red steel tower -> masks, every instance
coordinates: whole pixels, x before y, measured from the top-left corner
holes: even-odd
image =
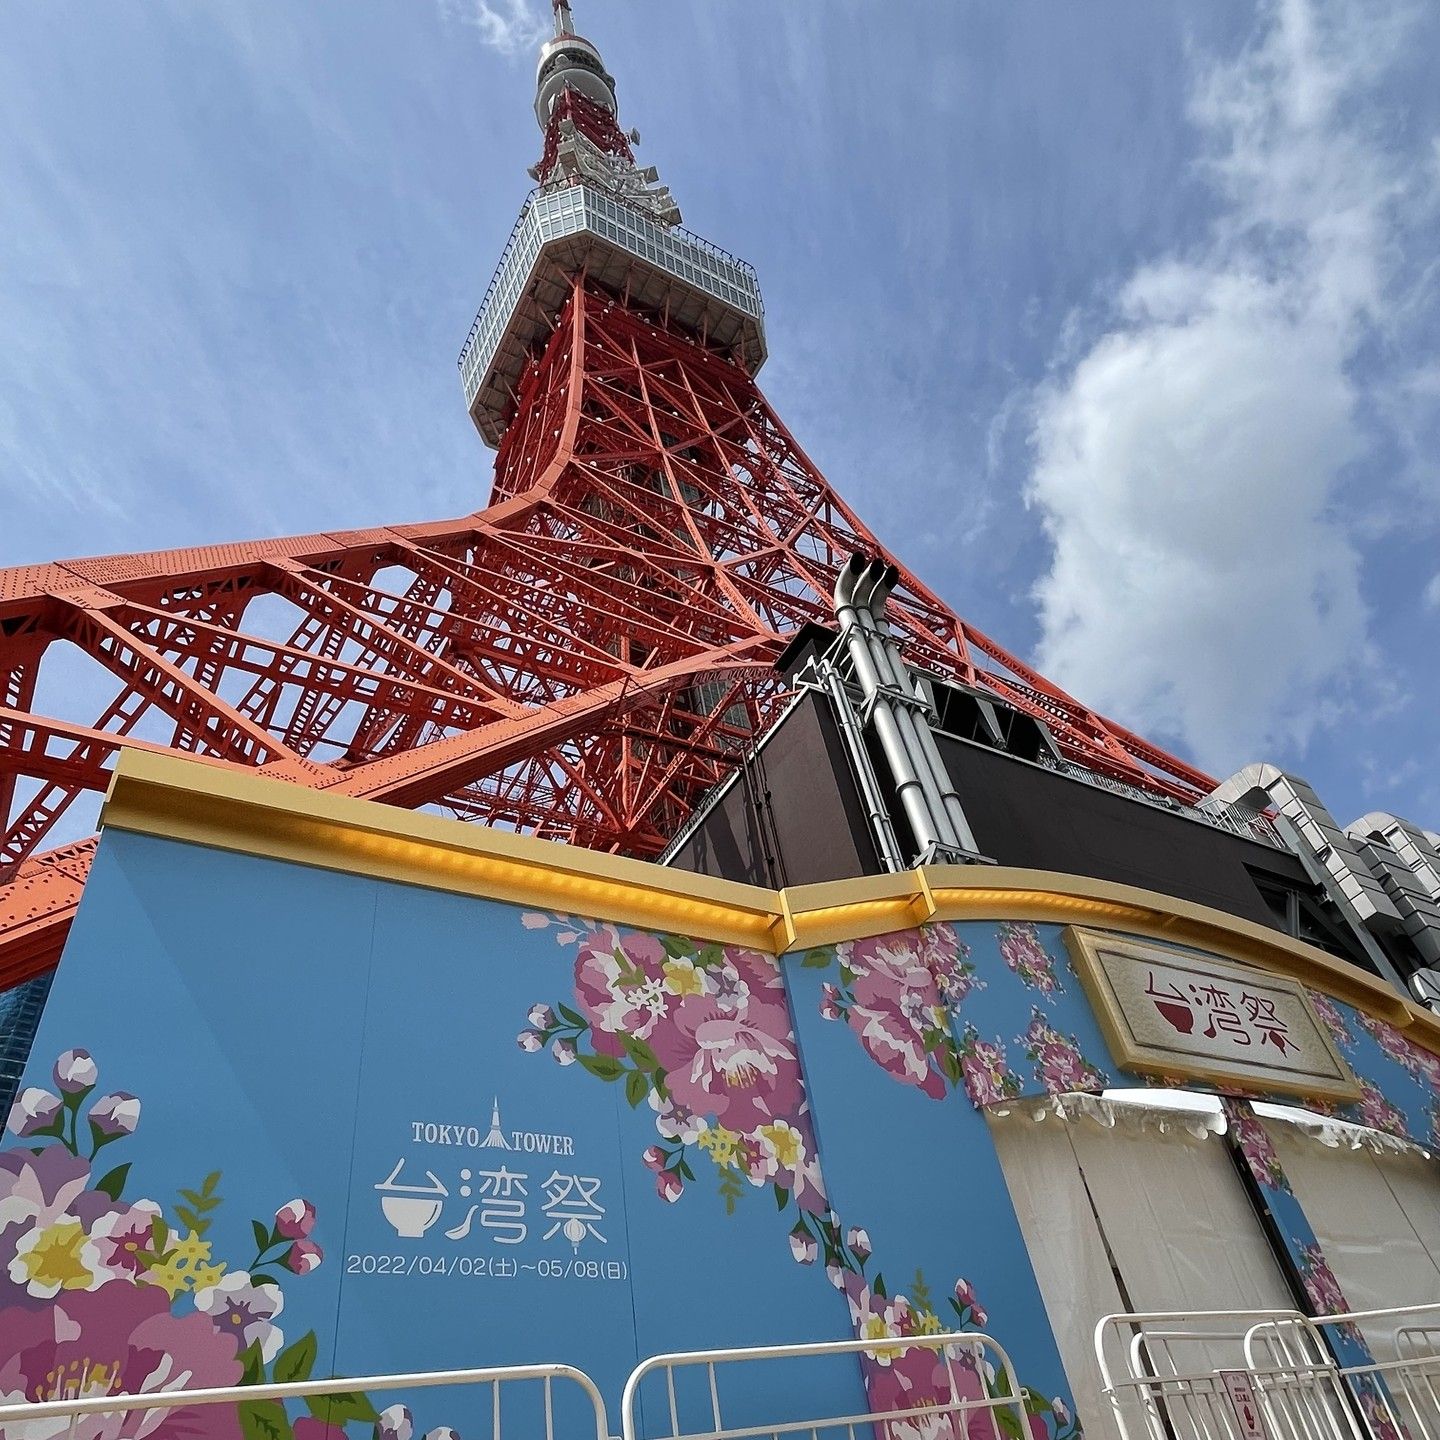
[[[83,885],[94,839],[48,849],[76,798],[104,789],[115,755],[126,747],[172,749],[296,782],[632,855],[651,857],[756,740],[784,698],[772,663],[802,623],[831,621],[830,591],[849,556],[883,549],[790,436],[753,381],[766,355],[761,298],[753,269],[680,227],[677,205],[618,125],[614,82],[594,45],[576,34],[568,4],[555,0],[555,35],[540,52],[535,110],[545,141],[535,180],[459,361],[471,418],[498,455],[489,508],[457,519],[17,567],[0,572],[0,987],[54,965]],[[888,613],[912,664],[982,689],[1045,721],[1065,757],[1111,777],[1186,801],[1214,788],[1211,779],[1087,709],[957,616],[903,568]],[[114,695],[95,713],[37,713],[37,681],[64,646],[78,647],[107,673]]]

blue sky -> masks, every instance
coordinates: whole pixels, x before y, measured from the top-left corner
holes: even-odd
[[[1265,758],[1308,775],[1343,823],[1374,807],[1440,825],[1435,714],[1440,697],[1440,267],[1434,242],[1440,215],[1440,6],[1391,4],[1003,0],[576,0],[577,16],[619,79],[622,110],[696,230],[760,268],[772,355],[760,382],[813,457],[891,546],[967,617],[1089,701],[1221,775]],[[526,189],[539,142],[530,107],[538,0],[230,0],[224,5],[13,0],[0,9],[0,564],[461,514],[485,502],[492,460],[466,419],[454,361]]]

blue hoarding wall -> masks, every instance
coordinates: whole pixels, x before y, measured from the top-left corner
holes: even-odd
[[[682,1348],[850,1338],[848,1309],[815,1256],[834,1244],[782,979],[774,957],[520,911],[515,907],[113,832],[102,846],[34,1050],[0,1166],[0,1395],[15,1398],[190,1385],[559,1360],[585,1369],[614,1401],[638,1357]],[[392,1397],[355,1395],[333,1406],[171,1412],[168,1434],[244,1433],[247,1440],[320,1440],[317,1424],[367,1435]],[[491,1419],[477,1400],[441,1390],[408,1396],[416,1427],[489,1433]],[[765,1395],[763,1381],[732,1401],[731,1423],[793,1407],[795,1396]],[[858,1371],[842,1359],[811,1379],[863,1409]],[[388,1410],[385,1434],[408,1425]]]
[[[986,1329],[1011,1351],[1024,1388],[1032,1440],[1062,1440],[1075,1430],[1064,1378],[986,1124],[976,1108],[1034,1094],[1144,1082],[1115,1070],[1056,927],[1012,922],[939,924],[786,957],[384,882],[111,831],[102,845],[27,1071],[0,1163],[0,1396],[12,1398],[558,1360],[593,1374],[612,1405],[638,1358],[684,1349]],[[170,1413],[154,1435],[313,1440],[407,1439],[412,1420],[388,1395],[355,1393],[337,1402]],[[1353,1119],[1427,1136],[1435,1059],[1390,1029],[1320,996],[1321,1013],[1368,1089]],[[862,1407],[861,1375],[850,1361],[746,1384],[728,1423],[796,1415],[819,1393],[830,1408]],[[924,1403],[955,1382],[921,1354],[883,1354],[863,1376],[872,1406]],[[451,1390],[408,1394],[415,1429],[490,1433],[482,1403]],[[678,1395],[681,1426],[708,1421],[708,1396],[699,1388]],[[978,1366],[959,1379],[963,1395],[995,1394],[1005,1379]]]

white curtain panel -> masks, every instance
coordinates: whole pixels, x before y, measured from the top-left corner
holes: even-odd
[[[1115,1435],[1110,1406],[1101,1392],[1093,1341],[1095,1325],[1103,1315],[1131,1310],[1191,1312],[1214,1309],[1291,1309],[1293,1301],[1222,1138],[1196,1138],[1176,1116],[1164,1134],[1139,1107],[1105,1105],[1107,1125],[1092,1117],[1032,1119],[1024,1110],[991,1119],[991,1127],[1015,1208],[1082,1418],[1091,1437]],[[1169,1364],[1183,1372],[1238,1367],[1242,1362],[1237,1346],[1181,1341],[1172,1351]]]
[[[1003,1118],[989,1117],[1009,1191],[1088,1440],[1117,1440],[1118,1434],[1108,1401],[1102,1393],[1093,1344],[1094,1327],[1101,1316],[1126,1310],[1112,1273],[1068,1137],[1072,1124],[1054,1118],[1038,1123],[1025,1114],[1011,1113]]]
[[[1440,1176],[1435,1163],[1418,1152],[1388,1148],[1377,1154],[1367,1146],[1327,1145],[1320,1137],[1285,1121],[1264,1119],[1283,1168],[1352,1310],[1367,1310],[1440,1302]],[[1362,1326],[1381,1359],[1393,1355],[1393,1324]]]
[[[1184,1134],[1161,1135],[1120,1127],[1108,1132],[1088,1125],[1072,1127],[1073,1145],[1135,1309],[1145,1311],[1292,1309],[1294,1303],[1223,1139],[1196,1140]]]

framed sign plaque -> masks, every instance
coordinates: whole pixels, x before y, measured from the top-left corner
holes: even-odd
[[[1194,952],[1181,952],[1150,941],[1112,935],[1071,926],[1064,938],[1115,1059],[1127,1069],[1165,1077],[1188,1077],[1255,1090],[1334,1099],[1359,1098],[1359,1085],[1299,982],[1234,962]]]

